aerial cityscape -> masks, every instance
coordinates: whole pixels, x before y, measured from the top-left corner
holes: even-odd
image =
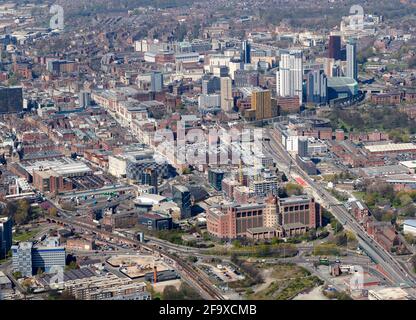
[[[236,300],[416,300],[416,0],[211,0],[61,0],[0,1],[0,300]]]

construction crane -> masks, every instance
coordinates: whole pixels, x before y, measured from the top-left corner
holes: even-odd
[[[243,184],[243,170],[242,163],[242,159],[240,159],[239,166],[239,181],[242,186]]]

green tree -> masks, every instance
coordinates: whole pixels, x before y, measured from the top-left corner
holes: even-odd
[[[184,298],[184,297],[183,293],[177,290],[175,286],[169,285],[165,287],[162,294],[162,299],[165,300],[183,300]]]

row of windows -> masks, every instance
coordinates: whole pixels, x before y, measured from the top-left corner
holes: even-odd
[[[259,210],[260,211],[255,211],[251,212],[253,211],[243,212],[238,212],[236,215],[237,218],[240,218],[260,216],[263,214],[263,211]]]
[[[305,210],[309,210],[309,205],[295,205],[297,206],[284,207],[284,212],[300,211]]]

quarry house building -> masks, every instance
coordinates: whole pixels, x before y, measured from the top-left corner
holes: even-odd
[[[295,236],[306,232],[310,229],[320,226],[322,222],[320,206],[314,199],[304,195],[281,198],[281,199],[273,196],[268,198],[265,203],[252,203],[242,204],[230,203],[210,208],[207,215],[207,228],[209,233],[213,236],[220,239],[234,239],[246,237],[256,240],[278,237],[278,238]]]

